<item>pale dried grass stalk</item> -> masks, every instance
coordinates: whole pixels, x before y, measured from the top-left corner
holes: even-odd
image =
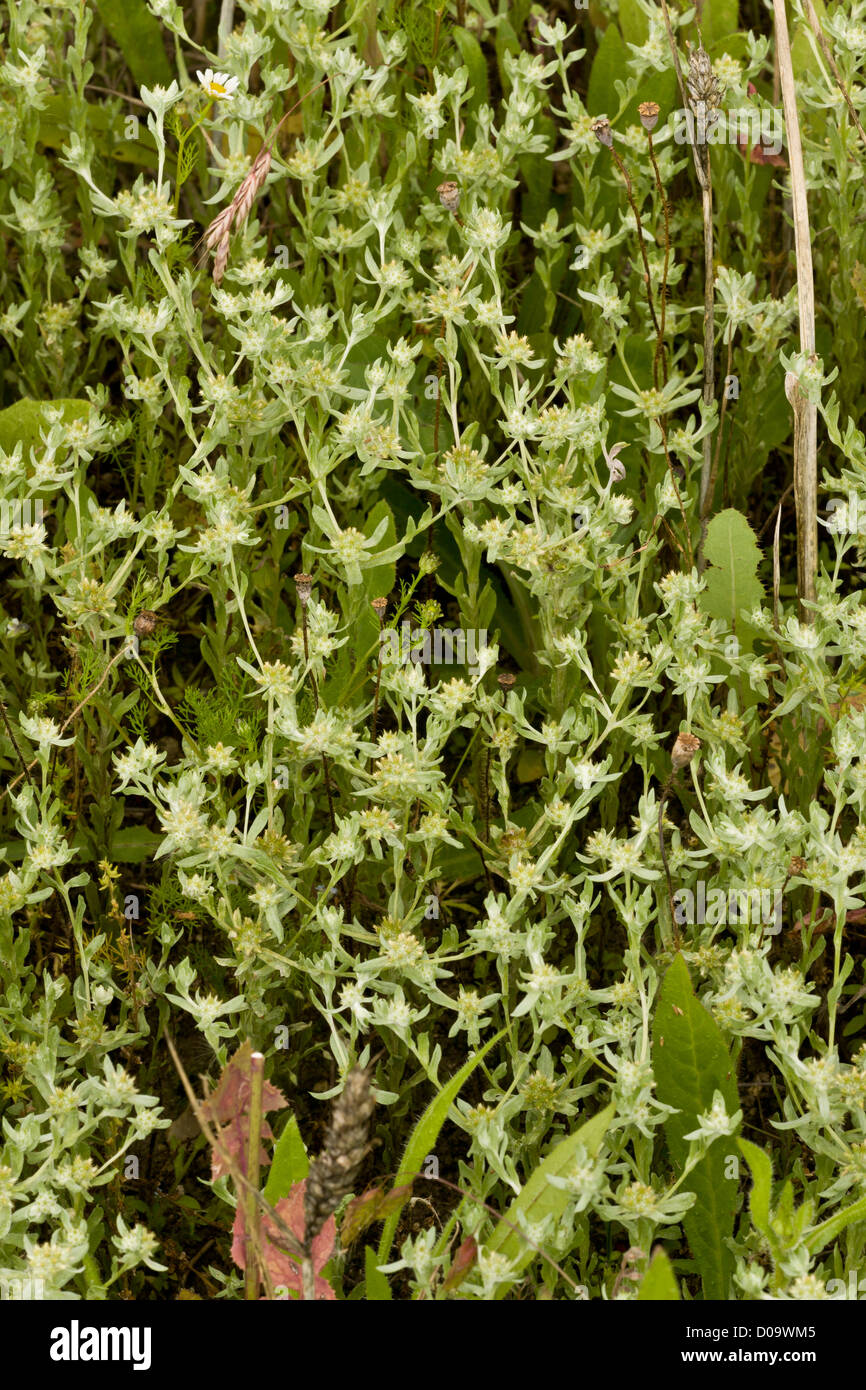
[[[702,140],[695,134],[696,169],[701,187],[704,242],[704,334],[703,401],[705,409],[709,413],[715,398],[714,258],[713,201],[711,163],[706,137],[715,121],[722,96],[721,86],[713,73],[711,61],[701,42],[697,50],[690,48],[687,84],[688,99],[695,116],[702,115],[706,124]],[[712,498],[713,475],[711,434],[704,438],[700,494],[701,535],[699,547],[699,571],[704,567],[703,550]]]
[[[790,41],[784,0],[774,0],[774,22],[784,116],[787,135],[795,241],[800,344],[801,352],[813,358],[816,350],[814,286],[807,195]],[[817,490],[817,405],[806,398],[796,378],[786,379],[785,389],[794,417],[794,485],[797,527],[798,591],[801,621],[811,625],[815,620],[815,610],[807,605],[815,603],[818,559]]]
[[[193,1113],[212,1150],[220,1155],[231,1176],[240,1202],[250,1196],[276,1229],[277,1233],[268,1235],[270,1243],[289,1252],[295,1257],[303,1258],[304,1250],[294,1233],[243,1171],[233,1155],[222,1142],[216,1127],[211,1124],[202,1102],[196,1097],[185,1069],[169,1034],[165,1032],[165,1040]],[[258,1269],[260,1278],[269,1299],[274,1298],[272,1283],[260,1241],[252,1249],[252,1255]],[[206,1090],[205,1105],[208,1099]]]
[[[851,119],[857,130],[862,141],[866,146],[866,135],[843,79],[828,42],[823,31],[811,0],[802,0],[803,9],[809,24],[818,42],[836,84],[846,103]]]

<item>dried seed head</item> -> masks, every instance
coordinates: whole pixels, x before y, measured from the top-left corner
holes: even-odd
[[[710,57],[701,43],[697,49],[689,48],[689,65],[687,83],[688,95],[694,107],[701,103],[710,111],[715,110],[720,106],[723,93],[722,85],[713,72]]]
[[[157,619],[156,614],[148,610],[142,610],[137,615],[133,623],[133,630],[136,636],[140,638],[148,637],[152,635],[157,625]]]
[[[231,228],[239,230],[247,218],[253,203],[264,183],[271,168],[272,156],[270,146],[263,146],[237,191],[230,204],[217,215],[206,229],[203,240],[207,249],[216,251],[212,273],[215,284],[219,285],[222,280],[228,261]]]
[[[250,210],[270,171],[272,160],[271,148],[264,146],[259,152],[254,161],[249,172],[239,187],[232,204],[235,208],[234,229],[239,230],[248,217]]]
[[[229,233],[227,231],[217,245],[212,270],[213,283],[218,287],[221,283],[227,266],[229,253],[230,241]]]
[[[792,856],[789,866],[789,876],[796,876],[800,877],[804,876],[807,871],[807,865],[806,860],[799,856]]]
[[[313,576],[305,573],[298,573],[294,577],[298,598],[304,609],[308,604],[311,597],[313,581]]]
[[[381,624],[387,609],[388,601],[386,597],[379,597],[371,601],[371,606],[376,614]]]
[[[207,249],[214,249],[230,230],[234,215],[234,204],[230,204],[210,223],[204,234],[204,242]]]
[[[700,740],[693,735],[686,733],[680,733],[677,737],[672,752],[672,767],[674,772],[678,772],[690,764],[695,754],[701,746]]]
[[[442,205],[445,210],[452,214],[456,214],[458,210],[460,199],[460,190],[457,184],[452,181],[445,181],[436,188]]]
[[[609,120],[605,117],[599,117],[592,122],[591,128],[599,142],[608,148],[613,148],[613,141],[612,132]]]
[[[652,131],[657,123],[660,111],[659,104],[650,101],[641,103],[638,108],[638,111],[643,128],[648,132]]]
[[[311,1250],[314,1239],[344,1197],[350,1193],[367,1150],[369,1123],[376,1102],[371,1092],[369,1072],[356,1066],[348,1076],[342,1093],[335,1103],[328,1133],[323,1151],[311,1166],[307,1180],[304,1203],[305,1221],[304,1237],[307,1250]]]
[[[510,673],[503,673],[498,676],[498,683],[506,695],[514,686],[516,682],[516,678],[514,674]]]

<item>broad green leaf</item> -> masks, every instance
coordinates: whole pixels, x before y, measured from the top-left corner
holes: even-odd
[[[391,1291],[387,1276],[378,1269],[378,1265],[381,1261],[372,1247],[368,1246],[365,1249],[365,1280],[366,1290],[365,1297],[366,1301],[391,1301]]]
[[[593,61],[585,104],[589,114],[593,116],[605,114],[614,122],[619,112],[620,98],[615,86],[616,81],[626,81],[629,75],[627,65],[628,59],[631,55],[616,23],[607,26]],[[652,99],[660,106],[660,121],[663,125],[674,106],[679,104],[675,74],[672,69],[664,72],[651,72],[630,101],[616,127],[617,131],[624,131],[628,125],[639,123],[637,108],[641,101]],[[645,232],[655,232],[653,228],[645,226]],[[604,158],[609,159],[609,153],[602,151]]]
[[[522,1236],[520,1226],[527,1221],[537,1223],[549,1216],[558,1217],[565,1211],[570,1200],[568,1192],[549,1183],[550,1177],[565,1177],[573,1163],[576,1152],[582,1148],[591,1159],[597,1155],[606,1132],[615,1115],[615,1106],[611,1104],[587,1121],[572,1134],[561,1140],[534,1170],[523,1189],[508,1209],[505,1220],[499,1223],[487,1245],[488,1250],[496,1251],[506,1256],[519,1271],[529,1264],[537,1253]]]
[[[646,42],[649,35],[649,21],[637,0],[619,0],[618,13],[618,21],[623,39],[628,43],[640,46]]]
[[[20,440],[22,444],[24,459],[29,461],[30,448],[39,444],[40,432],[47,432],[51,425],[44,412],[48,409],[61,412],[63,424],[69,423],[75,420],[87,418],[91,409],[90,401],[79,399],[57,399],[45,401],[37,401],[30,398],[23,398],[0,412],[0,447],[7,453],[11,452]]]
[[[791,38],[791,47],[792,65],[796,80],[801,81],[811,76],[817,77],[822,73],[823,61],[818,57],[819,47],[806,18],[801,19],[793,12],[789,21],[792,27]],[[813,0],[814,11],[826,36],[826,8],[824,0]]]
[[[162,841],[162,836],[142,826],[133,826],[120,829],[112,833],[110,859],[119,863],[139,863],[151,860]]]
[[[729,1115],[739,1107],[731,1059],[721,1030],[694,994],[684,958],[678,954],[665,975],[653,1023],[653,1059],[658,1099],[678,1112],[668,1117],[664,1127],[670,1153],[677,1174],[684,1168],[690,1143],[683,1136],[697,1128],[697,1116],[710,1110],[716,1090],[722,1093]],[[726,1160],[737,1153],[732,1139],[718,1139],[685,1180],[682,1190],[695,1192],[697,1201],[682,1219],[685,1233],[700,1271],[705,1299],[728,1299],[734,1261],[726,1242],[732,1234],[738,1197],[736,1182],[727,1170]]]
[[[709,564],[706,574],[707,586],[700,596],[700,606],[711,617],[721,619],[734,628],[743,648],[749,650],[755,634],[742,613],[761,604],[764,596],[763,586],[756,575],[762,556],[755,534],[742,514],[729,507],[710,520],[705,545],[705,554]]]
[[[482,861],[478,849],[471,845],[461,849],[445,844],[438,855],[437,860],[443,877],[450,880],[469,879],[483,871]]]
[[[474,116],[480,106],[489,103],[487,66],[483,51],[477,38],[466,29],[455,26],[451,34],[459,51],[462,61],[469,73],[468,98],[465,109]]]
[[[679,1301],[680,1297],[679,1290],[670,1260],[662,1247],[658,1247],[653,1255],[650,1266],[640,1285],[638,1292],[638,1301]]]
[[[86,1280],[86,1295],[87,1301],[105,1301],[107,1297],[107,1292],[104,1286],[103,1279],[96,1261],[91,1255],[85,1255],[82,1261],[83,1272]]]
[[[156,85],[169,86],[174,76],[163,47],[163,30],[150,11],[144,0],[95,0],[96,7],[107,29],[122,51],[130,72],[138,85],[152,87]]]
[[[752,1176],[753,1182],[749,1197],[749,1208],[753,1223],[757,1230],[766,1237],[769,1233],[771,1188],[772,1184],[772,1164],[770,1158],[761,1148],[750,1141],[738,1137],[737,1143],[749,1166]]]
[[[738,0],[704,0],[700,15],[700,35],[706,48],[711,51],[715,45],[723,46],[725,42],[736,35],[739,25]],[[692,33],[692,26],[689,26],[689,36],[694,40],[697,35]]]
[[[100,153],[113,160],[156,168],[157,156],[153,139],[143,119],[137,118],[134,126],[126,126],[129,118],[105,105],[89,102],[85,111],[87,130]],[[67,93],[57,93],[45,97],[39,117],[38,144],[58,150],[69,142],[70,133],[77,129],[77,105]],[[138,132],[133,139],[126,138],[124,133],[127,129]]]
[[[611,23],[606,29],[593,61],[586,99],[586,108],[591,116],[606,114],[613,120],[620,102],[614,86],[614,80],[625,78],[628,53],[616,24]]]
[[[497,25],[495,43],[498,70],[503,89],[507,91],[510,87],[510,80],[505,68],[505,54],[510,53],[516,57],[522,52],[516,32],[505,12],[499,18]]]
[[[521,751],[518,761],[516,770],[517,778],[520,783],[526,783],[538,780],[545,775],[545,760],[543,752],[534,746],[525,748]]]
[[[447,1118],[449,1109],[465,1082],[482,1059],[504,1035],[506,1030],[502,1029],[471,1057],[430,1103],[418,1121],[407,1143],[399,1171],[394,1180],[394,1188],[410,1183],[421,1170],[424,1160],[434,1147],[439,1133]],[[402,1206],[385,1221],[379,1248],[379,1263],[384,1263],[388,1258],[400,1216]]]
[[[519,161],[519,170],[525,184],[521,207],[522,220],[525,224],[535,228],[542,225],[552,204],[553,164],[540,154],[528,154]],[[536,124],[537,132],[546,137],[554,144],[556,136],[555,125],[547,118],[541,115]],[[549,325],[543,320],[538,324],[528,326],[521,331],[532,332]],[[524,316],[525,303],[521,308],[521,321],[526,323]],[[543,296],[537,296],[540,300],[543,308]]]
[[[378,360],[387,360],[389,344],[387,339],[380,334],[370,333],[354,344],[343,365],[347,381],[353,387],[363,390],[366,386],[366,370]]]
[[[287,1196],[293,1185],[306,1179],[309,1169],[309,1163],[306,1151],[296,1118],[292,1113],[285,1125],[275,1148],[272,1162],[263,1196],[273,1207],[283,1198]]]
[[[374,566],[364,571],[363,582],[366,596],[370,600],[390,595],[395,585],[395,563],[387,563],[380,566]],[[377,546],[377,550],[384,552],[396,544],[397,538],[394,517],[386,501],[380,500],[368,516],[364,528],[364,535],[368,538],[372,536],[384,517],[387,521],[387,526]]]

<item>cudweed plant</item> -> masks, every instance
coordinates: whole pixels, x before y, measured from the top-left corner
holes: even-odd
[[[696,50],[722,106],[773,107],[773,35],[759,6],[680,12],[643,0],[548,19],[519,6],[378,7],[246,0],[219,48],[216,7],[135,0],[136,34],[104,10],[22,2],[9,12],[0,59],[3,407],[0,411],[0,757],[2,761],[0,1282],[32,1275],[52,1298],[256,1296],[260,1284],[246,1252],[253,1227],[295,1296],[634,1299],[658,1244],[692,1298],[819,1298],[862,1267],[866,1197],[863,882],[866,865],[866,619],[861,587],[866,480],[859,350],[866,293],[862,142],[844,97],[861,91],[863,4],[824,21],[836,69],[795,7],[795,44],[818,319],[816,353],[800,351],[787,159],[733,143],[691,148],[673,138],[680,70]],[[294,1154],[281,1190],[206,1166],[206,1141],[172,1138],[182,1099],[166,1038],[216,1075],[250,1045],[292,1108],[272,1156]],[[373,1136],[318,1210],[329,1251],[305,1241],[307,1167],[304,1146],[326,1101],[363,1078]],[[798,607],[792,404],[802,396],[820,410],[823,487],[837,499],[822,532],[816,604]],[[699,1086],[682,1106],[682,1019],[705,1050]],[[206,1224],[221,1234],[207,1270],[189,1262]],[[702,257],[712,217],[708,316]],[[432,640],[440,627],[465,635],[456,649]],[[708,1184],[726,1194],[710,1215]]]

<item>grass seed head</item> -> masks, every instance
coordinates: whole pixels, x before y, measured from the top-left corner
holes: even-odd
[[[359,1169],[366,1153],[370,1118],[375,1107],[375,1100],[371,1092],[369,1073],[356,1066],[348,1075],[343,1091],[334,1106],[330,1126],[323,1151],[310,1167],[305,1194],[305,1244],[310,1251],[314,1239],[345,1196],[352,1192]]]
[[[688,95],[694,107],[701,103],[710,110],[716,110],[720,106],[723,93],[721,84],[713,72],[710,58],[702,44],[696,49],[690,49],[687,83]]]

